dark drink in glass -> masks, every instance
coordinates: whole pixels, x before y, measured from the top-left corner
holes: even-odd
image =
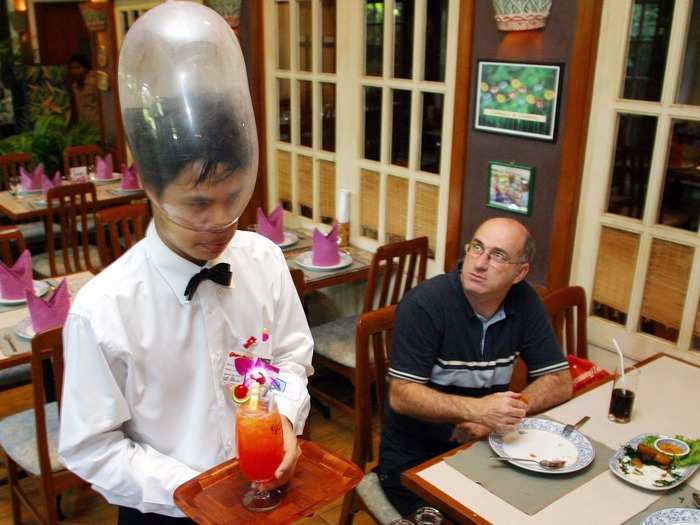
[[[634,391],[618,388],[614,388],[612,394],[609,411],[609,419],[616,422],[623,423],[629,423],[635,396]]]

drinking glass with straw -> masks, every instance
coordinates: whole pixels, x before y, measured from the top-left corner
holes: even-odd
[[[630,421],[635,398],[640,370],[637,368],[632,368],[626,371],[624,365],[624,357],[621,349],[616,339],[614,337],[612,341],[618,355],[619,361],[616,370],[609,410],[608,418],[612,421],[620,423],[626,423]]]

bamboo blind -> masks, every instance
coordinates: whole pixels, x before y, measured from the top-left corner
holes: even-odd
[[[385,216],[385,220],[386,242],[396,242],[406,239],[406,226],[407,212],[408,190],[408,180],[393,176],[387,176],[387,182]]]
[[[308,216],[312,215],[313,205],[313,178],[312,169],[313,163],[312,158],[303,155],[299,155],[297,164],[298,166],[298,195],[300,208],[302,206],[301,215]]]
[[[433,258],[436,248],[438,199],[439,191],[439,187],[421,182],[417,182],[416,187],[414,221],[414,237],[419,237],[427,234],[429,241],[429,249]]]
[[[278,189],[278,198],[283,204],[286,209],[291,210],[292,197],[291,170],[291,154],[285,151],[277,150],[277,155]]]
[[[593,300],[621,312],[627,313],[634,274],[639,244],[639,235],[607,227],[603,227],[601,231],[600,243],[593,290]]]
[[[369,170],[362,170],[360,184],[360,223],[361,235],[367,237],[377,240],[378,236],[379,197],[380,183],[379,174]]]
[[[325,219],[331,219],[335,218],[335,200],[336,195],[335,182],[335,163],[324,160],[319,160],[320,176],[320,203],[319,201],[320,213],[322,222],[329,222]]]
[[[679,329],[683,310],[693,255],[693,249],[687,246],[663,240],[653,239],[644,292],[642,301],[641,316],[658,322],[668,327]]]

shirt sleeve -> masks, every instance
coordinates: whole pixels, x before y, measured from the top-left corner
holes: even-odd
[[[527,365],[529,377],[534,378],[568,369],[568,362],[554,334],[551,323],[541,300],[534,290],[528,286],[526,289],[531,306],[527,310],[529,315],[524,324],[527,328],[524,332],[520,349],[522,357]]]
[[[284,383],[284,390],[277,395],[277,404],[279,412],[288,418],[292,424],[296,434],[302,434],[310,408],[310,399],[307,388],[308,378],[314,372],[311,364],[313,351],[313,341],[303,308],[295,288],[287,265],[281,252],[277,250],[277,260],[279,271],[279,289],[275,291],[275,322],[271,337],[273,345],[273,364],[280,369],[278,376]]]
[[[443,338],[443,332],[433,315],[416,300],[414,295],[408,295],[399,304],[396,314],[395,325],[388,373],[391,377],[424,384],[429,382],[437,353]]]
[[[111,354],[99,341],[89,320],[72,312],[68,317],[63,333],[65,367],[60,418],[58,453],[65,467],[92,484],[93,488],[102,494],[112,503],[136,508],[141,511],[183,516],[178,510],[174,510],[173,492],[178,486],[198,475],[197,471],[147,445],[136,442],[126,436],[120,427],[132,417],[123,392],[124,381],[128,372],[124,360]]]

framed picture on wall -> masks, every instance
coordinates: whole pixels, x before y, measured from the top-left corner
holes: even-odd
[[[487,206],[529,216],[532,210],[535,175],[535,167],[503,162],[489,161]]]
[[[560,105],[563,64],[540,64],[479,60],[477,67],[477,77],[474,127],[477,130],[554,142],[556,138],[559,105]]]

